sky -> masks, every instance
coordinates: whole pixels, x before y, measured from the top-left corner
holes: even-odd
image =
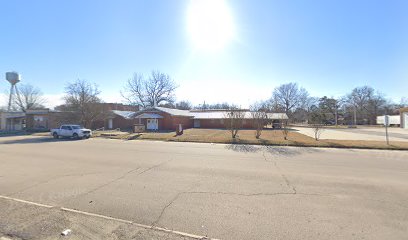
[[[0,74],[10,71],[17,71],[22,75],[22,83],[28,83],[41,89],[48,101],[47,106],[52,107],[61,103],[65,85],[78,79],[85,79],[98,85],[105,102],[123,102],[120,92],[128,79],[136,72],[148,76],[153,69],[169,74],[179,86],[176,92],[177,100],[188,100],[195,104],[225,102],[233,103],[246,107],[254,102],[269,98],[274,88],[284,83],[295,82],[307,89],[312,96],[343,96],[357,86],[370,85],[396,102],[408,95],[408,1],[404,0],[275,0],[129,0],[101,1],[81,0],[59,1],[0,0]],[[0,82],[0,92],[4,94],[10,86],[5,80]],[[0,105],[6,105],[6,96],[0,97]]]

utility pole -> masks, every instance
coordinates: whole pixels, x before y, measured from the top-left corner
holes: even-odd
[[[385,131],[386,135],[386,140],[388,146],[389,144],[389,139],[388,130],[389,120],[389,116],[387,115],[385,115],[384,118]]]
[[[354,106],[354,125],[356,128],[357,122],[356,110],[356,106]]]
[[[335,124],[337,127],[338,123],[338,111],[336,108],[335,113]]]

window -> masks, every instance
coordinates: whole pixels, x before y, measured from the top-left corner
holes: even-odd
[[[40,122],[44,121],[44,117],[42,116],[35,116],[33,117],[35,122]]]

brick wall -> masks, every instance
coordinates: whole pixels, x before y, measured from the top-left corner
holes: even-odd
[[[225,124],[227,120],[223,119],[199,119],[200,123],[200,128],[225,128]],[[243,122],[242,128],[250,129],[254,128],[253,126],[252,119],[244,119]]]
[[[193,125],[193,121],[191,117],[177,116],[173,116],[167,113],[151,110],[153,111],[144,111],[141,113],[153,114],[157,114],[163,117],[163,118],[158,119],[158,124],[159,130],[175,130],[178,125],[178,124],[182,124],[184,129],[191,128]],[[145,125],[146,127],[147,119],[141,119],[141,123]],[[135,119],[135,123],[138,123],[138,119]]]

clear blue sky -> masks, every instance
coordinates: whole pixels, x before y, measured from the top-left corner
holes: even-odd
[[[213,3],[206,9],[206,2],[193,6],[190,0],[100,1],[72,0],[68,1],[44,1],[0,0],[0,71],[2,75],[7,71],[14,70],[21,73],[24,81],[40,88],[54,104],[63,92],[66,83],[81,78],[98,84],[106,101],[121,101],[119,91],[134,72],[148,73],[154,69],[169,73],[179,85],[178,100],[190,100],[194,103],[227,101],[247,105],[256,100],[269,97],[274,87],[287,82],[297,82],[315,96],[341,96],[357,86],[370,85],[396,100],[408,95],[408,1],[404,0],[316,0],[266,1],[246,0],[228,0],[223,4]],[[208,22],[210,27],[224,26],[219,32],[207,29],[191,32],[191,17],[201,23],[192,27],[199,28]],[[198,41],[215,40],[207,35],[221,35],[222,45],[215,47]],[[6,81],[0,81],[0,91],[4,92],[8,86]],[[214,13],[207,13],[212,8]]]

